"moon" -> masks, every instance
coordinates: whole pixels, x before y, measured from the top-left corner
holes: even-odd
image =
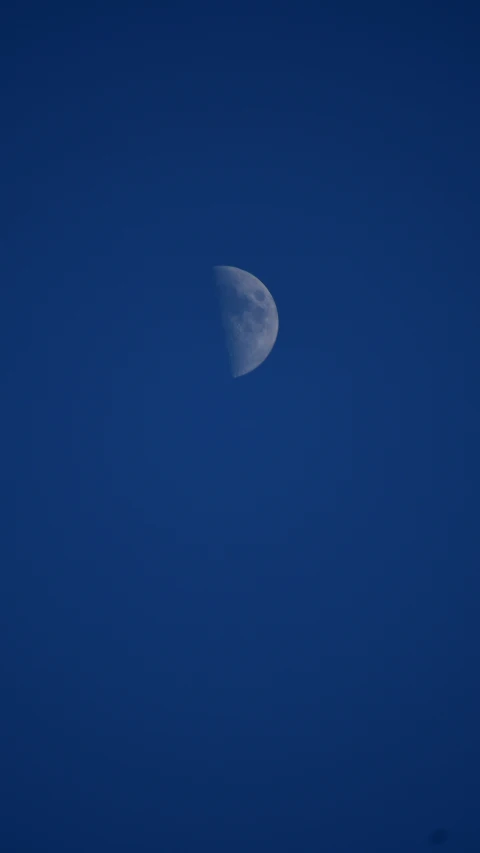
[[[259,366],[267,358],[275,343],[279,327],[277,307],[271,294],[262,282],[250,273],[232,266],[214,266],[214,275],[220,299],[221,313],[232,374],[236,378],[249,373]]]

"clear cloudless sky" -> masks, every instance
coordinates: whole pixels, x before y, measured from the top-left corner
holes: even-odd
[[[0,342],[1,350],[0,605],[0,848],[3,853],[353,853],[406,853],[425,850],[432,829],[447,827],[451,851],[477,851],[480,804],[479,284],[480,14],[475,3],[413,2],[146,2],[27,3],[6,3],[0,17]],[[255,372],[235,380],[230,377],[211,273],[215,263],[237,266],[261,278],[276,300],[281,328],[272,354]]]

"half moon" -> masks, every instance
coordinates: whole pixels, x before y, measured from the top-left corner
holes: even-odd
[[[273,297],[263,283],[254,276],[243,270],[229,266],[215,266],[214,272],[220,300],[222,319],[230,361],[231,370],[234,377],[242,376],[254,370],[267,358],[275,343],[278,332],[278,313]]]

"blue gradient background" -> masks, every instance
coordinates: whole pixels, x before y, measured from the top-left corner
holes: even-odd
[[[10,4],[1,17],[0,363],[2,396],[0,583],[1,673],[0,848],[3,853],[185,853],[422,851],[436,825],[450,828],[449,850],[476,850],[480,796],[479,363],[479,14],[474,4],[380,3],[161,5],[100,2],[93,4]],[[256,372],[234,381],[230,378],[212,282],[213,264],[239,265],[264,281],[279,306],[280,332],[274,351]]]

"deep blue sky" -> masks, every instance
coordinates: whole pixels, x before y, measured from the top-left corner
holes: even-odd
[[[0,843],[1,853],[315,853],[405,853],[424,850],[431,829],[448,826],[451,850],[476,850],[480,784],[479,378],[480,66],[478,54],[479,17],[473,4],[451,3],[195,4],[100,3],[11,3],[1,17],[0,335],[2,397],[0,583],[1,762]],[[279,306],[280,330],[274,351],[258,370],[236,381],[230,378],[212,280],[213,264],[239,265],[264,281]]]

